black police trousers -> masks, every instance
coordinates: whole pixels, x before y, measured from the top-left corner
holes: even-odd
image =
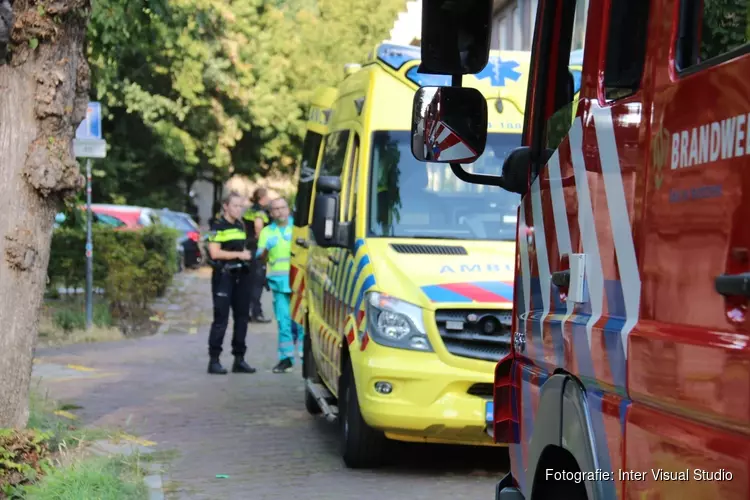
[[[262,261],[256,258],[251,262],[250,269],[251,279],[249,313],[253,318],[257,318],[263,316],[263,313],[261,305],[261,298],[266,279],[266,264]]]
[[[232,271],[225,271],[215,270],[212,277],[212,288],[214,316],[209,335],[209,355],[213,358],[217,358],[221,354],[225,333],[228,325],[230,308],[233,314],[234,326],[232,341],[232,355],[237,356],[244,356],[247,350],[246,337],[248,326],[249,303],[251,276],[247,269]]]

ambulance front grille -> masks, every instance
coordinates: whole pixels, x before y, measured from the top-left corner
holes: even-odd
[[[390,245],[396,252],[406,254],[437,255],[468,255],[466,248],[461,246],[436,245],[414,244],[394,243]]]
[[[437,329],[446,348],[451,354],[462,357],[496,362],[505,356],[510,352],[511,340],[511,311],[503,310],[444,309],[435,311]],[[494,328],[489,333],[484,330],[484,325],[489,322],[494,323]]]

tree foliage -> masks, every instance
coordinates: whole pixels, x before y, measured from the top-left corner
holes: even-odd
[[[198,179],[222,181],[235,172],[251,175],[276,170],[291,172],[295,167],[303,139],[305,108],[312,91],[319,85],[332,85],[343,76],[343,64],[361,61],[376,44],[386,38],[398,11],[404,8],[405,0],[365,0],[357,3],[346,0],[293,1],[267,0],[101,0],[95,3],[89,28],[89,54],[92,71],[93,98],[105,104],[105,135],[112,149],[96,171],[95,194],[98,200],[181,208],[186,186]]]
[[[701,43],[700,52],[701,60],[706,60],[734,49],[747,43],[750,38],[750,2],[734,0],[705,0],[703,14],[703,27],[701,35]]]

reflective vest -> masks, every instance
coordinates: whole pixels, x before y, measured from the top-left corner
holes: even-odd
[[[208,243],[219,243],[222,250],[237,252],[243,251],[246,239],[245,226],[241,221],[237,220],[231,223],[222,216],[215,224],[213,229],[209,234]],[[230,261],[224,261],[214,262],[214,266],[226,263],[235,263],[240,262],[238,258]]]
[[[268,249],[268,276],[287,276],[290,271],[292,232],[292,220],[290,217],[287,225],[282,228],[273,223],[263,229],[261,232],[258,244],[258,250]]]
[[[255,218],[261,218],[265,228],[270,224],[270,220],[268,214],[260,205],[254,205],[247,210],[243,216],[243,218],[246,222],[247,226],[248,237],[251,239],[256,239],[260,236],[255,234],[254,224]]]
[[[267,212],[260,206],[256,204],[246,211],[246,213],[242,216],[245,223],[247,235],[247,243],[246,248],[250,250],[254,254],[257,248],[259,236],[255,231],[255,224],[254,222],[256,218],[261,218],[265,227],[269,226],[270,222]]]

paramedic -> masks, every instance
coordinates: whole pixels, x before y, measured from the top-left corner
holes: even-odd
[[[249,262],[252,256],[246,248],[246,237],[245,226],[240,219],[243,207],[243,199],[238,193],[229,192],[223,200],[223,216],[217,220],[209,238],[208,248],[211,259],[214,263],[212,277],[212,291],[214,316],[209,335],[209,357],[208,374],[226,374],[227,370],[221,365],[219,360],[231,308],[234,321],[232,343],[232,353],[234,357],[232,371],[236,373],[253,373],[257,371],[243,360],[247,350],[246,343],[250,286]]]
[[[279,362],[273,369],[273,373],[283,373],[291,371],[293,366],[295,342],[292,333],[292,322],[290,311],[291,289],[289,283],[292,231],[292,220],[289,216],[289,208],[287,202],[282,197],[274,200],[269,204],[271,217],[273,222],[261,231],[256,255],[261,259],[268,262],[269,270],[267,280],[273,294],[274,302],[274,311],[278,325],[278,350]],[[302,332],[298,341],[298,346],[302,346]]]
[[[252,198],[252,205],[243,216],[247,229],[247,248],[253,256],[256,253],[259,235],[263,228],[269,225],[270,221],[266,209],[269,199],[267,189],[259,186],[254,192]],[[255,257],[250,265],[251,281],[249,314],[252,321],[259,323],[269,323],[271,319],[264,316],[261,304],[261,298],[266,278],[266,265]]]

